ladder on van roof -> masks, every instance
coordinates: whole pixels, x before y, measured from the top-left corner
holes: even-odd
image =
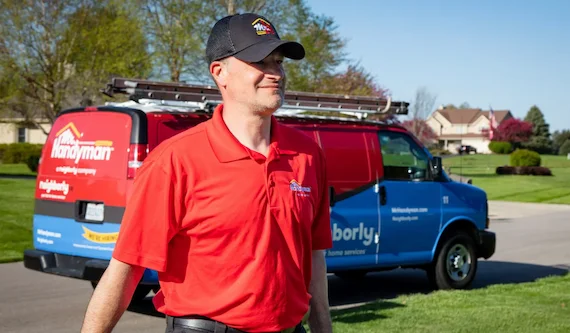
[[[217,87],[206,85],[197,85],[182,83],[172,83],[125,78],[114,78],[100,91],[111,98],[116,94],[129,94],[129,99],[138,102],[146,101],[150,103],[166,106],[183,107],[211,111],[218,105],[222,103],[222,97]],[[369,114],[382,115],[407,115],[409,103],[392,101],[390,97],[384,99],[376,97],[340,95],[317,93],[286,91],[284,102],[279,111],[280,114],[291,115],[297,115],[306,112],[337,112],[358,117],[359,119],[366,118]]]

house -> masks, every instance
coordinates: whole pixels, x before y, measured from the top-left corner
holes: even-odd
[[[488,146],[490,140],[486,134],[490,127],[489,111],[485,111],[480,109],[460,109],[440,107],[430,115],[426,121],[438,137],[438,142],[440,147],[454,153],[456,152],[456,148],[462,145],[469,145],[475,147],[478,153],[490,153]],[[513,116],[509,110],[494,110],[496,126]]]
[[[0,144],[6,144],[22,142],[37,144],[44,144],[48,136],[43,131],[32,124],[25,122],[23,118],[15,115],[5,115],[0,117]],[[51,126],[50,122],[47,119],[38,121],[45,130],[49,133]]]

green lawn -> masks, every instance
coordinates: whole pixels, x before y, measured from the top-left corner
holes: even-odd
[[[542,156],[542,165],[551,169],[553,176],[495,175],[496,166],[509,165],[509,155],[467,155],[442,159],[447,171],[450,166],[452,173],[472,178],[473,185],[480,187],[487,192],[490,200],[494,200],[570,204],[570,161],[564,156]]]
[[[551,277],[531,283],[507,285],[496,285],[483,289],[464,291],[440,291],[425,295],[421,294],[401,296],[395,299],[381,300],[365,306],[349,309],[332,311],[333,324],[335,332],[463,332],[570,332],[570,275],[563,277]],[[12,179],[0,179],[0,262],[21,260],[23,250],[32,246],[32,233],[31,229],[33,209],[34,180]]]
[[[482,289],[466,291],[440,291],[425,295],[401,296],[395,299],[384,300],[357,308],[332,312],[334,331],[346,333],[381,332],[463,332],[467,333],[512,332],[570,332],[570,274],[562,277],[550,277],[523,284],[495,285]]]
[[[31,171],[26,164],[4,164],[0,163],[0,175],[36,175],[36,173]]]
[[[33,213],[35,180],[0,179],[0,262],[4,262],[17,261],[23,258],[23,250],[32,246],[32,219]]]

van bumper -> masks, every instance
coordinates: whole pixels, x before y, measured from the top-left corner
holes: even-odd
[[[32,249],[24,250],[24,266],[29,269],[51,274],[85,280],[94,281],[99,281],[109,264],[109,260],[95,259],[61,254]]]
[[[495,253],[496,245],[496,233],[492,232],[484,230],[485,231],[479,231],[478,257],[483,257],[481,258],[487,259],[491,257]]]

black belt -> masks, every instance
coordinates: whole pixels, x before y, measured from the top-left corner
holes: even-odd
[[[212,333],[247,333],[247,332],[230,327],[224,324],[207,318],[199,317],[176,317],[166,316],[167,324],[169,327],[178,326],[184,326],[184,327],[200,329],[208,331]],[[271,333],[290,333],[301,332],[296,330],[302,325],[300,324],[295,327],[290,328],[280,331]]]

